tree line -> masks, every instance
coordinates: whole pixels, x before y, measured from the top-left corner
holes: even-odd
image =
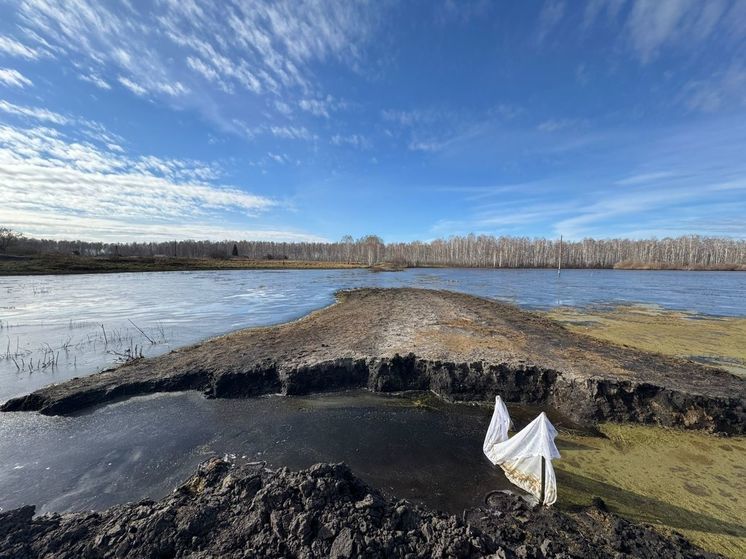
[[[729,268],[746,266],[746,240],[727,238],[704,237],[695,235],[672,238],[636,240],[624,239],[588,239],[562,242],[558,239],[477,235],[458,236],[426,242],[422,241],[386,243],[378,236],[370,235],[357,239],[347,236],[336,242],[216,241],[190,240],[155,242],[111,243],[26,238],[15,233],[9,241],[6,233],[2,248],[15,254],[62,254],[101,257],[245,258],[254,260],[279,259],[373,264],[387,262],[409,266],[452,266],[497,268],[554,267],[558,266],[561,244],[562,266],[567,268],[676,267]]]

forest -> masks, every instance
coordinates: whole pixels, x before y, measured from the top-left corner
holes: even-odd
[[[369,235],[355,240],[349,235],[336,242],[212,241],[187,240],[160,242],[109,243],[28,238],[10,231],[0,247],[0,252],[18,255],[38,255],[51,254],[96,257],[205,258],[225,259],[315,261],[365,264],[392,263],[404,266],[441,266],[507,268],[534,268],[557,267],[561,259],[562,268],[641,268],[746,269],[746,240],[695,236],[685,236],[673,238],[634,240],[626,239],[585,239],[572,241],[556,239],[479,235],[456,236],[424,242],[420,241],[385,243],[379,236]]]

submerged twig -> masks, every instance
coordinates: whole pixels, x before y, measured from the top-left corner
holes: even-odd
[[[154,345],[157,343],[149,336],[138,326],[130,319],[128,319],[129,322],[152,344]]]

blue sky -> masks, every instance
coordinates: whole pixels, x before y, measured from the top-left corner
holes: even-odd
[[[642,0],[503,2],[372,1],[202,2],[186,0],[100,2],[92,0],[0,0],[0,222],[33,236],[113,241],[183,238],[218,239],[332,240],[375,232],[387,241],[425,240],[465,233],[558,237],[658,237],[697,234],[746,238],[746,1]]]

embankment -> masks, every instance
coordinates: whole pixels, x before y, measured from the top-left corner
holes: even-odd
[[[680,359],[611,344],[569,330],[551,319],[508,305],[458,293],[413,289],[363,289],[339,293],[339,303],[294,322],[273,327],[243,330],[152,359],[143,359],[91,376],[74,379],[4,403],[2,411],[39,411],[45,414],[66,414],[99,404],[139,394],[197,389],[209,397],[246,397],[269,393],[299,394],[364,386],[373,391],[430,390],[448,400],[489,401],[499,392],[507,402],[548,404],[583,424],[598,421],[628,421],[735,434],[746,433],[746,381],[724,371]]]

